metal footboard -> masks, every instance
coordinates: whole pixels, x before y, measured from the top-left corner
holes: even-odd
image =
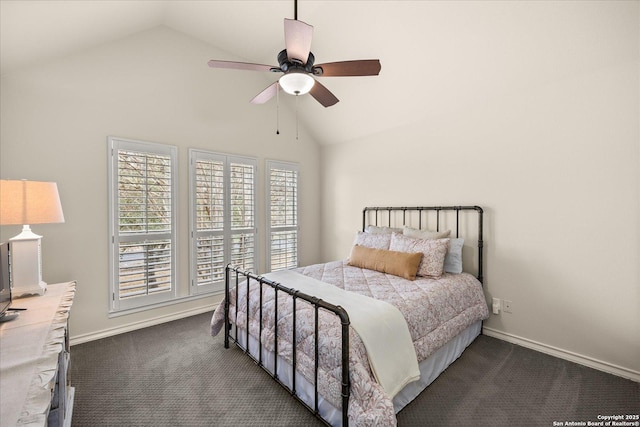
[[[341,377],[342,425],[348,427],[348,406],[350,394],[349,373],[349,318],[347,313],[342,307],[331,304],[318,298],[284,286],[278,283],[228,264],[225,270],[225,338],[224,342],[225,348],[229,348],[229,342],[233,341],[266,372],[317,417],[326,423],[319,412],[318,403],[318,374],[319,352],[318,341],[319,337],[318,324],[319,309],[323,309],[334,314],[340,319],[342,331],[342,345],[341,350],[342,368]],[[312,407],[299,396],[296,390],[296,302],[300,298],[313,306],[315,317],[315,332],[314,401],[314,407]],[[278,330],[277,326],[278,312],[278,295],[280,291],[292,296],[292,334],[292,366],[293,364],[291,387],[278,377]],[[263,302],[263,289],[265,285],[274,289],[275,302],[274,355],[274,368],[272,373],[263,363],[262,358]],[[238,341],[238,325],[235,323],[235,335],[230,334],[232,327],[229,316],[230,306],[230,288],[235,287],[235,302],[236,312],[233,318],[237,318],[239,287],[246,286],[247,309],[245,347]],[[259,323],[260,327],[258,339],[259,346],[258,357],[254,357],[249,350],[249,292],[251,281],[259,283]]]

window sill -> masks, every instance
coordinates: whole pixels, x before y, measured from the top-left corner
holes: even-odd
[[[159,308],[201,299],[213,297],[224,294],[224,290],[220,291],[212,291],[212,292],[175,298],[170,300],[152,304],[144,305],[137,307],[118,310],[110,310],[108,314],[108,318],[114,318],[151,310]],[[212,310],[216,307],[212,306]]]

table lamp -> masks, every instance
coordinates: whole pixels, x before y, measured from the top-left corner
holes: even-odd
[[[41,244],[41,236],[31,232],[30,224],[63,223],[64,218],[56,183],[21,180],[0,180],[0,225],[23,225],[22,232],[9,240],[10,244],[12,296],[16,297],[36,294],[43,295],[47,285],[42,279]]]

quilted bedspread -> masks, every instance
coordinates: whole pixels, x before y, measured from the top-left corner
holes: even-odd
[[[343,260],[299,268],[294,271],[350,291],[355,292],[391,303],[399,309],[406,319],[419,363],[474,322],[488,317],[488,310],[481,284],[470,274],[445,274],[437,279],[419,277],[414,282],[396,276],[350,266]],[[370,369],[365,348],[357,333],[350,327],[350,375],[351,395],[348,409],[350,426],[376,426],[397,425],[392,400],[375,381]],[[340,396],[341,360],[341,331],[339,319],[331,314],[320,309],[319,320],[319,357],[318,392],[337,408],[341,406]],[[296,311],[296,324],[297,371],[312,384],[314,376],[314,311],[308,304],[298,299]],[[248,311],[250,335],[259,337],[259,322],[258,313],[259,297],[258,284],[252,280],[248,310],[246,300],[246,286],[240,286],[237,316],[235,305],[235,288],[230,303],[230,321],[239,325],[239,332],[245,327]],[[278,354],[292,364],[292,311],[290,298],[285,294],[278,294]],[[271,287],[263,286],[262,344],[269,352],[274,350],[274,293]],[[212,335],[217,335],[224,325],[224,302],[214,312],[212,320]]]

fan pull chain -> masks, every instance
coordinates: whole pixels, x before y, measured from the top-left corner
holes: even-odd
[[[298,119],[298,101],[299,95],[296,94],[295,96],[296,100],[296,108],[295,106],[296,114],[296,140],[300,139],[299,138],[298,125],[299,120]]]
[[[280,83],[276,82],[276,129],[276,134],[278,135],[280,134],[279,129],[279,84]]]

